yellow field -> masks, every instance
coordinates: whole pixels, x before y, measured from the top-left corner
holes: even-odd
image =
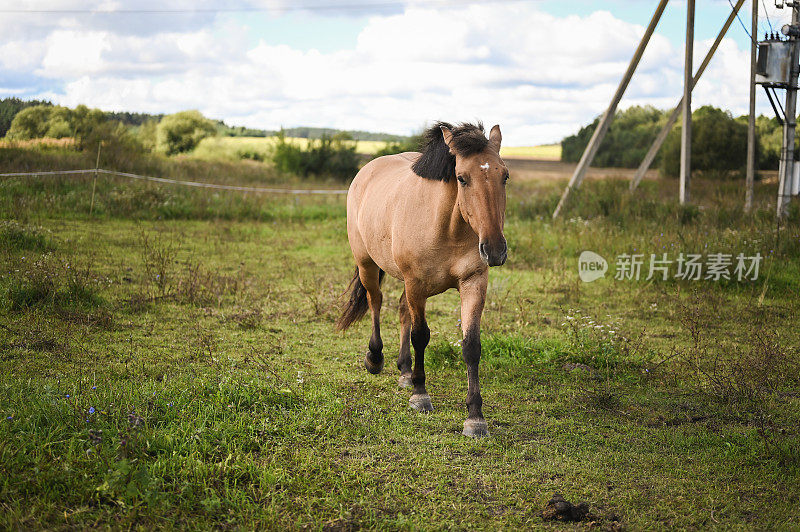
[[[561,160],[561,148],[560,144],[551,144],[549,145],[530,146],[518,147],[502,147],[500,153],[504,157],[527,158],[545,160]]]

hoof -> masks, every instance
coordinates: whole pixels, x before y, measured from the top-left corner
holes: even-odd
[[[464,428],[462,434],[467,437],[476,438],[488,437],[489,435],[488,425],[484,419],[467,419],[464,423]]]
[[[374,374],[379,374],[382,370],[384,366],[384,359],[381,355],[378,363],[373,363],[371,360],[371,353],[367,352],[364,362],[365,367],[369,373]]]
[[[410,397],[409,402],[409,406],[413,409],[419,412],[429,412],[433,411],[433,408],[430,396],[426,393],[427,394],[415,394]]]
[[[411,375],[409,374],[401,374],[398,380],[398,386],[401,388],[411,388],[412,386]]]

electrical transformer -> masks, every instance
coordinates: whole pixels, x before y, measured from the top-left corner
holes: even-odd
[[[756,83],[780,87],[784,87],[790,84],[790,64],[792,43],[787,41],[773,40],[763,41],[758,43],[758,55],[756,69]]]

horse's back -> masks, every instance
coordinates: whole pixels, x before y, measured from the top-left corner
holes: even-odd
[[[347,201],[347,224],[349,241],[357,263],[363,264],[372,261],[389,274],[402,280],[402,275],[392,253],[393,231],[393,222],[402,207],[403,192],[420,179],[413,171],[411,167],[421,154],[414,152],[405,152],[398,154],[379,157],[369,162],[358,172],[349,189]]]

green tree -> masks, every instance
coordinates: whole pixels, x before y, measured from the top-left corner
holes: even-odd
[[[780,154],[782,145],[783,129],[777,118],[773,117],[771,118],[761,115],[756,118],[756,132],[758,143],[758,168],[763,169],[771,169],[775,170],[779,168]],[[745,115],[743,123],[746,124],[747,117]],[[795,147],[797,151],[797,141]]]
[[[692,112],[692,131],[691,164],[693,171],[705,172],[716,177],[723,177],[734,171],[740,171],[746,164],[747,144],[747,126],[734,119],[729,112],[710,106],[704,106]],[[661,170],[664,175],[674,177],[680,173],[681,127],[677,126],[671,131],[662,148]]]
[[[16,114],[5,137],[12,140],[26,140],[45,137],[49,127],[48,122],[52,107],[44,105],[38,105],[23,109]]]
[[[144,149],[151,152],[156,150],[157,142],[157,136],[158,120],[153,119],[149,119],[136,128],[135,134]]]
[[[653,140],[666,121],[666,113],[651,106],[635,106],[618,112],[596,154],[593,165],[604,167],[622,167],[635,168],[641,163]],[[578,133],[564,138],[561,143],[562,149],[562,160],[566,162],[578,162],[582,155],[601,118],[597,117],[593,123],[580,129]]]
[[[299,175],[303,177],[314,176],[327,176],[342,180],[348,180],[355,176],[358,170],[359,157],[355,152],[355,145],[347,142],[353,140],[347,132],[338,133],[332,137],[324,136],[319,139],[309,139],[305,150],[292,143],[287,142],[285,133],[282,129],[276,136],[277,140],[273,155],[273,161],[277,169],[283,172]]]
[[[65,107],[59,106],[49,108],[51,109],[46,124],[47,129],[44,136],[52,138],[61,138],[73,136],[73,111]]]
[[[159,150],[169,155],[191,151],[203,138],[214,135],[217,129],[214,122],[206,118],[198,110],[190,110],[168,115],[163,118],[157,128],[157,146]]]
[[[103,124],[107,122],[105,113],[97,109],[90,109],[85,105],[82,104],[77,106],[73,112],[72,127],[76,145],[79,149],[83,149],[87,147],[87,138],[93,135],[94,131]]]
[[[24,108],[40,105],[52,106],[50,102],[35,100],[25,101],[15,97],[6,98],[0,99],[0,137],[5,136],[8,131],[15,116]]]

